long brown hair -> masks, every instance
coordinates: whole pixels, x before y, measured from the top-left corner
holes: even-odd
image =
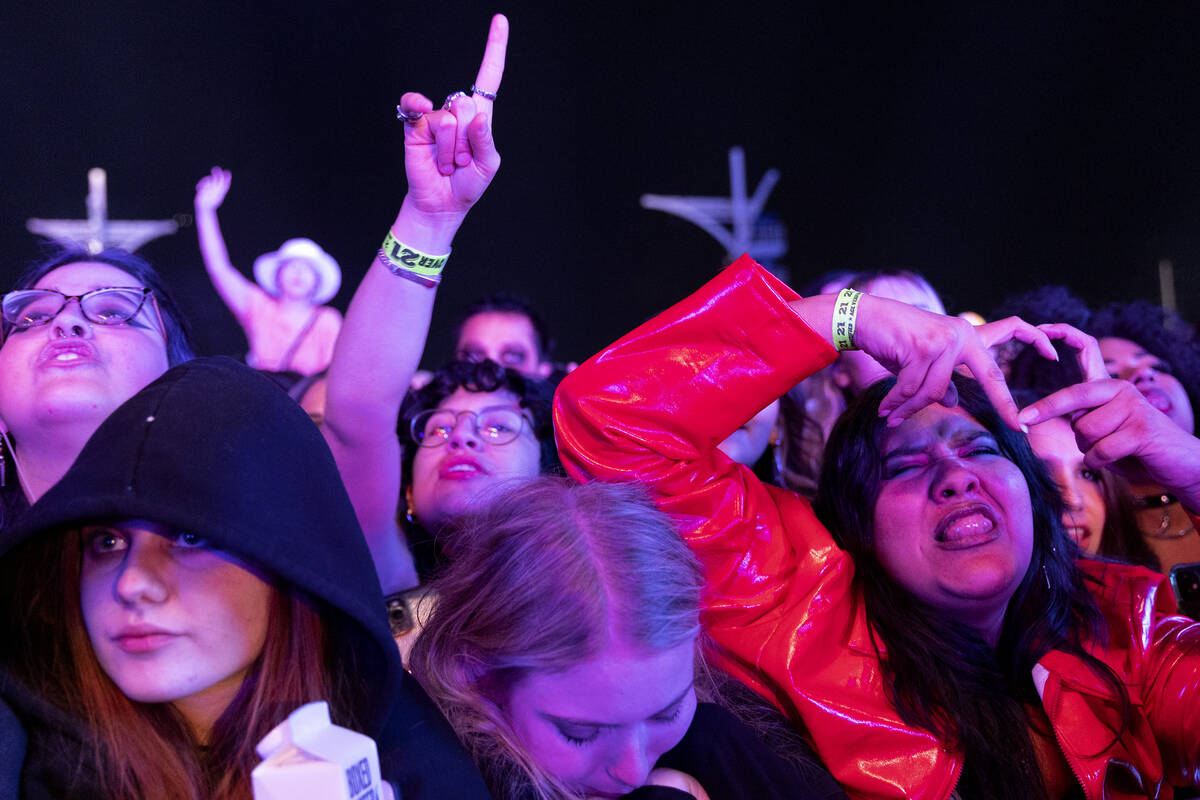
[[[98,795],[125,800],[148,798],[181,798],[227,800],[251,800],[250,772],[256,764],[255,744],[299,705],[316,700],[329,700],[332,709],[346,709],[344,681],[332,658],[324,624],[317,606],[292,587],[272,587],[265,645],[232,702],[218,718],[206,743],[197,743],[183,719],[169,703],[142,703],[129,700],[105,673],[95,655],[84,623],[80,601],[81,539],[77,530],[58,536],[42,536],[22,546],[30,554],[7,562],[57,567],[57,581],[29,569],[3,578],[16,580],[12,590],[23,639],[8,659],[28,688],[61,707],[81,714],[85,729],[85,747],[80,750],[71,782],[94,781]]]

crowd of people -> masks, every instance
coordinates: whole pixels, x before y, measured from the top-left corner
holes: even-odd
[[[334,722],[373,737],[392,798],[934,798],[1158,798],[1200,797],[1200,441],[1193,427],[1200,386],[1200,347],[1183,321],[1140,302],[1091,309],[1058,286],[1011,297],[987,322],[950,316],[934,287],[913,271],[821,275],[799,294],[745,256],[682,301],[577,366],[553,361],[553,339],[536,309],[505,293],[480,299],[455,329],[455,360],[430,374],[418,372],[439,283],[456,233],[501,166],[492,130],[508,40],[508,20],[495,16],[475,86],[438,104],[414,91],[401,99],[407,193],[343,318],[324,305],[341,279],[336,262],[311,240],[292,240],[255,262],[256,287],[232,266],[216,220],[231,174],[216,167],[195,192],[201,253],[220,294],[248,333],[246,362],[194,354],[180,309],[151,265],[130,253],[65,251],[28,269],[3,298],[0,392],[0,798],[250,798],[257,744],[300,705],[326,700]]]

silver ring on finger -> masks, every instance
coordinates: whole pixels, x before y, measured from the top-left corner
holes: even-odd
[[[396,105],[396,115],[397,119],[402,121],[405,125],[416,125],[425,113],[421,111],[406,111],[400,105]]]
[[[477,85],[472,85],[471,90],[471,94],[480,96],[490,101],[495,101],[497,98],[497,93],[480,89]]]
[[[469,96],[464,91],[456,91],[447,96],[442,107],[445,110],[451,110],[452,102],[456,99]]]

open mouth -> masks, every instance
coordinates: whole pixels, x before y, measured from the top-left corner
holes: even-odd
[[[992,510],[984,504],[974,504],[951,511],[939,522],[936,533],[937,541],[944,547],[950,549],[967,549],[996,539],[996,521]]]

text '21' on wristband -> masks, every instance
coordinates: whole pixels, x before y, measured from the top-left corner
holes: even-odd
[[[859,301],[863,293],[852,289],[844,289],[837,295],[832,320],[832,336],[835,349],[839,351],[853,350],[857,349],[855,342],[856,323]]]
[[[425,286],[435,286],[440,282],[444,266],[450,254],[430,255],[398,241],[390,229],[378,254],[379,261],[394,275],[408,279]]]

